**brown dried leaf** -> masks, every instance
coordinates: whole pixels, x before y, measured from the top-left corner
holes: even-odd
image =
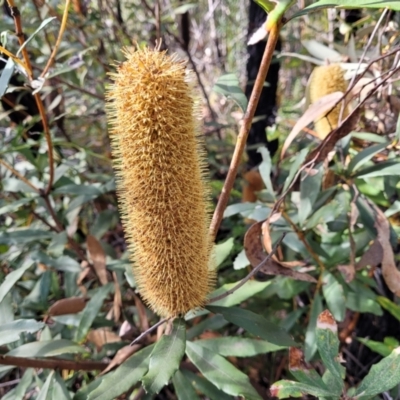
[[[335,320],[329,310],[325,310],[318,316],[317,323],[317,328],[322,329],[328,329],[335,333],[337,333],[338,329],[337,324]]]
[[[108,282],[106,266],[106,255],[99,241],[92,235],[88,235],[86,240],[87,248],[90,257],[93,263],[94,269],[102,285],[106,285]]]
[[[304,355],[303,351],[301,349],[294,347],[290,347],[289,350],[289,369],[292,371],[296,371],[300,370],[303,371],[307,371],[311,369],[311,367],[305,362]]]
[[[62,299],[56,302],[49,308],[48,313],[49,316],[56,316],[68,314],[73,314],[78,313],[83,310],[86,304],[87,299],[80,297],[72,297],[70,298]]]
[[[356,270],[359,270],[369,265],[372,267],[375,267],[382,262],[383,252],[382,247],[380,243],[377,239],[375,239],[371,246],[368,249],[362,256],[360,260],[356,263]]]
[[[259,172],[255,170],[251,170],[246,172],[243,176],[244,182],[242,193],[242,202],[255,202],[257,199],[256,191],[257,192],[261,191],[264,187],[264,183]]]
[[[120,342],[122,340],[121,339],[117,334],[113,332],[108,328],[98,328],[100,329],[90,330],[87,336],[87,340],[94,344],[95,344],[97,351],[100,351],[105,344],[110,343]]]
[[[343,92],[335,92],[324,96],[314,103],[310,105],[303,115],[299,119],[286,139],[282,148],[281,155],[280,159],[283,159],[286,151],[292,142],[301,131],[309,124],[325,114],[333,108],[336,104],[343,96]]]
[[[135,294],[134,295],[134,299],[136,308],[138,313],[140,324],[141,329],[143,332],[148,330],[149,328],[149,323],[145,306],[144,305],[140,298]]]
[[[337,268],[342,274],[346,282],[348,283],[352,281],[354,281],[353,280],[355,276],[355,271],[356,273],[354,266],[350,265],[339,265]]]
[[[375,226],[378,232],[378,236],[377,238],[382,248],[382,274],[386,283],[389,288],[396,296],[400,296],[400,272],[397,268],[395,262],[393,250],[390,241],[390,227],[389,222],[381,210],[376,207],[375,208],[377,214],[376,219]]]
[[[337,142],[351,132],[355,128],[359,118],[360,110],[355,110],[341,125],[330,133],[317,148],[312,151],[307,157],[305,161],[305,165],[312,160],[316,164],[324,160],[328,155],[334,148]]]
[[[267,255],[264,251],[260,236],[261,236],[261,227],[264,221],[253,224],[247,231],[244,240],[244,247],[246,255],[252,266],[254,268],[262,262],[264,261]],[[312,282],[316,282],[316,280],[310,275],[298,272],[280,265],[274,260],[270,259],[260,269],[261,272],[267,275],[278,275],[287,276],[297,280]]]
[[[105,374],[114,368],[120,365],[128,358],[142,348],[142,345],[138,344],[136,344],[132,346],[129,345],[125,346],[119,350],[118,351],[111,362],[110,363],[100,374],[100,375],[104,375]]]

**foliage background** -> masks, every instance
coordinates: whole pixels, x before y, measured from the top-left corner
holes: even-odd
[[[277,380],[294,378],[288,364],[289,333],[303,347],[305,357],[321,375],[328,368],[318,343],[319,332],[316,327],[318,315],[327,307],[338,324],[340,350],[346,362],[345,388],[357,386],[381,357],[392,354],[394,367],[399,363],[392,350],[398,347],[400,310],[390,282],[400,282],[395,267],[388,282],[382,277],[382,251],[392,253],[391,265],[398,261],[399,159],[398,52],[378,60],[399,46],[398,15],[379,9],[364,9],[361,21],[347,26],[343,10],[324,9],[293,20],[283,28],[279,96],[280,107],[276,127],[268,132],[270,138],[277,137],[282,145],[304,109],[307,81],[314,66],[327,60],[356,65],[365,51],[364,63],[377,59],[362,84],[378,83],[391,72],[393,77],[376,90],[366,102],[353,134],[342,138],[333,161],[320,163],[296,180],[295,175],[309,153],[322,141],[312,130],[296,137],[281,161],[279,152],[271,159],[265,150],[260,171],[266,185],[255,203],[241,203],[242,180],[238,179],[217,240],[218,285],[213,297],[232,287],[259,263],[255,261],[286,232],[275,262],[291,262],[303,280],[262,274],[203,313],[187,316],[186,328],[179,320],[172,330],[182,344],[187,338],[186,357],[181,361],[185,348],[176,349],[171,363],[181,367],[168,386],[169,377],[147,376],[147,382],[158,382],[160,394],[146,394],[138,383],[147,372],[153,343],[168,347],[160,330],[133,347],[129,343],[158,320],[145,306],[136,291],[119,218],[107,131],[104,96],[113,62],[122,60],[122,46],[153,44],[158,36],[169,51],[178,53],[195,71],[203,101],[203,117],[214,199],[218,196],[227,171],[243,111],[226,91],[221,95],[221,76],[236,74],[227,87],[244,87],[245,79],[248,1],[191,3],[165,0],[154,3],[143,1],[72,2],[65,30],[52,69],[44,82],[38,78],[46,64],[60,30],[65,4],[54,1],[17,3],[26,37],[34,35],[27,48],[36,80],[30,84],[43,98],[51,130],[55,152],[55,175],[51,192],[45,193],[50,172],[46,139],[25,139],[30,126],[39,121],[38,115],[21,125],[10,124],[8,111],[1,112],[0,277],[0,392],[3,399],[213,398],[218,399],[246,394],[246,398],[269,398],[268,389]],[[13,55],[19,50],[13,19],[3,13],[0,20],[1,42]],[[244,244],[250,220],[262,222],[282,197],[278,213],[260,242],[261,222],[246,239],[253,249],[245,255]],[[216,373],[206,374],[200,363],[216,356],[214,371],[230,371],[234,383]],[[190,15],[191,39],[188,49],[184,45],[181,26],[183,15]],[[253,323],[263,316],[270,322],[262,332],[254,331]],[[398,380],[381,391],[398,399]],[[5,92],[9,79],[3,71],[0,80],[0,92]],[[253,311],[253,322],[246,323],[241,310]],[[298,3],[288,13],[289,17],[307,4]],[[19,74],[21,85],[29,80]]]

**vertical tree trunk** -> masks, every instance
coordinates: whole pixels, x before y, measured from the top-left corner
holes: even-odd
[[[277,90],[280,66],[278,62],[273,62],[270,67],[266,80],[267,82],[262,91],[255,114],[255,119],[250,130],[247,144],[248,164],[250,168],[256,166],[262,161],[262,157],[257,151],[257,147],[264,145],[268,148],[272,156],[276,151],[278,147],[278,140],[268,141],[266,135],[266,128],[273,125],[275,122],[277,107]],[[247,47],[248,58],[247,65],[247,84],[245,92],[248,99],[252,91],[266,45],[266,41],[264,40]],[[267,16],[264,10],[256,4],[253,0],[249,0],[249,19],[248,38],[265,22]],[[282,50],[280,41],[277,46],[277,51]]]

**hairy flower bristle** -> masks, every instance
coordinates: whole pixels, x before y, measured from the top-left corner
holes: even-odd
[[[198,113],[190,75],[184,63],[166,53],[148,49],[136,50],[124,50],[127,60],[120,65],[113,77],[114,82],[108,92],[113,152],[117,172],[118,188],[124,226],[134,263],[134,275],[141,295],[152,309],[160,315],[166,317],[181,315],[194,308],[203,307],[214,280],[214,272],[210,265],[212,244],[208,231],[210,220],[210,210],[209,193],[205,178],[205,156],[199,136]]]
[[[344,78],[344,72],[339,64],[332,64],[330,65],[320,66],[315,68],[312,73],[310,80],[310,99],[311,103],[314,103],[322,97],[338,91],[345,92],[348,87]],[[324,139],[332,130],[337,128],[342,104],[340,103],[330,111],[316,120],[314,123],[316,132],[317,132],[320,139]],[[348,106],[345,106],[342,116],[342,120],[346,118],[349,112]]]

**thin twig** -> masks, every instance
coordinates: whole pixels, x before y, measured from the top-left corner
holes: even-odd
[[[61,25],[57,39],[56,43],[54,48],[47,63],[40,76],[42,78],[44,78],[47,73],[52,65],[54,61],[59,47],[61,43],[62,37],[65,30],[68,17],[68,12],[70,4],[70,0],[66,0],[63,16],[61,23]]]
[[[10,356],[4,355],[0,355],[0,365],[7,365],[26,368],[38,368],[47,369],[66,370],[85,371],[102,370],[106,368],[108,364],[104,362],[88,361],[77,361],[58,359],[39,359],[19,357]]]
[[[259,271],[272,257],[276,252],[278,248],[282,242],[286,234],[284,233],[275,245],[271,252],[266,257],[263,261],[259,264],[244,278],[235,286],[231,289],[225,292],[220,295],[210,299],[206,304],[210,304],[220,300],[230,295],[240,288]]]
[[[53,147],[48,123],[47,118],[45,111],[44,106],[39,93],[35,93],[34,96],[39,112],[42,122],[44,133],[48,147],[49,167],[49,180],[48,185],[45,191],[46,195],[50,192],[52,185],[54,177],[54,166]],[[15,5],[14,0],[7,0],[7,2],[14,20],[16,35],[18,37],[19,43],[21,47],[25,44],[25,40],[22,28],[22,24],[19,10]],[[32,67],[26,47],[24,46],[22,50],[22,54],[27,68],[26,71],[28,76],[31,81],[33,80],[33,76]]]
[[[231,191],[233,187],[234,183],[246,144],[247,139],[255,112],[264,84],[279,36],[280,28],[281,24],[272,27],[269,33],[268,40],[260,67],[249,101],[248,105],[238,137],[228,173],[212,219],[209,232],[212,240],[215,240],[217,233],[223,217],[223,214],[228,203]]]
[[[23,176],[16,170],[4,160],[0,159],[0,164],[2,165],[9,170],[15,175],[22,181],[31,188],[38,193],[40,193],[40,189],[35,186],[27,179]]]
[[[171,317],[167,318],[162,319],[158,322],[145,331],[140,334],[137,338],[132,341],[130,345],[132,346],[159,327],[159,326],[163,324],[171,319]]]

